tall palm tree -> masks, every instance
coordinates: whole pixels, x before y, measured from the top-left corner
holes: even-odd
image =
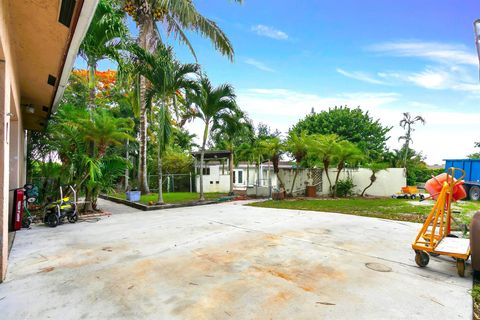
[[[362,160],[364,156],[361,150],[353,143],[346,140],[340,140],[336,145],[336,149],[333,157],[335,162],[337,163],[337,171],[335,179],[335,182],[332,194],[335,198],[337,195],[337,186],[341,171],[345,168],[347,164],[353,165],[357,164],[361,160]]]
[[[91,115],[95,106],[95,85],[96,87],[95,74],[98,61],[105,59],[119,60],[119,50],[122,49],[122,42],[128,34],[128,30],[125,24],[123,12],[116,7],[114,0],[101,0],[98,5],[88,30],[83,40],[79,50],[79,55],[86,60],[88,67],[88,85],[89,91],[88,108]]]
[[[289,193],[289,195],[293,195],[294,188],[300,165],[303,160],[307,155],[309,143],[311,137],[304,131],[299,134],[295,133],[294,131],[290,131],[287,139],[285,145],[287,152],[295,159],[296,163],[295,173]]]
[[[410,142],[414,142],[413,141],[411,137],[411,133],[416,129],[413,128],[414,124],[418,122],[424,125],[425,124],[425,120],[423,117],[419,116],[412,117],[409,112],[405,112],[404,114],[403,112],[403,117],[399,124],[399,126],[406,130],[405,135],[399,137],[397,141],[404,140],[404,146],[405,151],[404,158],[404,166],[406,169],[407,165],[407,161],[408,153]]]
[[[203,172],[205,148],[211,126],[218,118],[223,117],[227,114],[233,114],[238,109],[235,100],[236,96],[233,87],[228,84],[223,84],[217,87],[214,87],[206,76],[203,76],[199,81],[196,89],[192,91],[189,97],[189,100],[196,109],[196,117],[200,119],[204,122],[204,130],[202,140],[200,162],[200,202],[205,200],[203,188]]]
[[[194,31],[211,40],[216,49],[233,61],[234,51],[232,45],[227,37],[214,21],[206,18],[199,13],[191,0],[122,0],[124,10],[131,16],[136,23],[139,31],[138,43],[142,48],[151,53],[153,52],[162,38],[158,25],[159,24],[165,32],[165,37],[172,35],[181,42],[187,45],[195,57],[192,46],[185,32],[188,31]],[[145,107],[145,94],[148,84],[145,78],[141,76],[140,81],[140,99],[141,103],[140,118],[140,172],[139,177],[141,190],[145,193],[149,193],[149,189],[147,181],[147,111]],[[241,0],[234,1],[241,3]]]
[[[170,139],[172,130],[171,109],[176,109],[176,97],[181,90],[189,90],[197,85],[195,81],[191,79],[191,75],[196,74],[199,70],[198,64],[182,64],[174,59],[172,48],[159,44],[155,52],[151,54],[137,45],[132,45],[132,52],[136,55],[137,61],[137,72],[148,80],[149,85],[145,94],[145,109],[150,110],[153,102],[157,102],[159,108],[158,113],[158,125],[157,136],[158,150],[157,154],[159,186],[158,201],[159,204],[163,203],[163,197],[162,186],[163,182],[162,169],[162,156]]]

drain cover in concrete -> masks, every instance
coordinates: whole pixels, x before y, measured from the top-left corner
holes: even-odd
[[[378,263],[366,263],[365,266],[370,269],[375,271],[382,272],[391,272],[392,270],[391,268],[385,265]]]

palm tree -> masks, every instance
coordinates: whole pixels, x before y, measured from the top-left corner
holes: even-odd
[[[284,189],[285,186],[279,174],[279,166],[280,158],[284,151],[285,147],[283,143],[279,137],[274,137],[270,138],[264,139],[259,142],[260,147],[263,149],[263,153],[269,158],[273,165],[273,170],[276,175],[278,180],[280,184],[280,189]]]
[[[337,195],[337,186],[339,178],[341,171],[345,168],[347,164],[353,165],[357,163],[362,160],[364,156],[361,150],[353,143],[346,140],[342,140],[337,143],[335,153],[333,157],[335,162],[337,163],[337,171],[335,179],[335,182],[332,194],[335,198]]]
[[[242,111],[237,109],[234,113],[225,113],[214,119],[211,131],[211,136],[216,138],[217,142],[217,146],[230,151],[229,167],[230,183],[229,194],[233,196],[234,182],[234,161],[235,147],[241,144],[245,137],[247,140],[253,133],[253,127],[246,117],[246,116]]]
[[[334,162],[335,158],[336,151],[338,147],[337,145],[339,140],[338,136],[334,134],[324,135],[317,134],[312,136],[312,138],[308,143],[308,147],[316,160],[317,158],[322,165],[329,183],[329,192],[331,192],[332,186],[331,179],[329,175],[329,171],[330,165]]]
[[[151,54],[137,45],[132,45],[132,51],[136,55],[137,61],[137,72],[148,80],[149,84],[145,93],[145,109],[150,110],[155,99],[159,104],[157,137],[158,147],[157,157],[158,165],[158,174],[159,184],[158,203],[162,205],[163,201],[162,183],[163,185],[162,164],[162,156],[171,137],[172,127],[171,112],[170,108],[176,109],[176,98],[179,94],[180,90],[189,90],[197,84],[189,77],[199,71],[198,64],[182,64],[174,59],[172,48],[159,44],[155,52]]]
[[[287,139],[285,145],[286,149],[293,158],[295,159],[296,163],[295,173],[289,193],[291,197],[293,194],[294,188],[300,165],[304,158],[307,156],[309,141],[312,138],[304,131],[297,135],[294,131],[290,131]]]
[[[166,33],[165,37],[172,35],[188,46],[191,51],[195,56],[193,49],[185,31],[194,31],[211,40],[216,49],[233,60],[234,51],[232,45],[227,37],[214,21],[208,19],[203,16],[196,10],[195,6],[191,0],[122,0],[124,10],[131,16],[136,23],[139,30],[138,44],[146,51],[152,53],[155,49],[162,38],[158,27],[157,22],[162,26]],[[145,95],[148,84],[145,78],[141,76],[140,81],[140,145],[140,171],[139,175],[140,187],[143,193],[149,193],[149,189],[147,181],[147,110],[145,107]],[[241,3],[241,0],[234,1]]]
[[[122,145],[125,140],[132,140],[133,138],[129,133],[133,128],[133,120],[126,118],[116,118],[111,115],[108,110],[101,109],[94,112],[93,115],[93,121],[86,119],[77,119],[80,132],[86,141],[94,142],[97,149],[95,156],[96,159],[100,159],[104,156],[108,146],[113,145]]]
[[[88,67],[88,85],[89,91],[88,108],[91,115],[95,106],[95,74],[98,61],[105,59],[119,60],[119,50],[122,49],[122,40],[126,38],[128,30],[125,25],[123,12],[115,8],[115,0],[101,0],[98,5],[91,23],[79,50],[79,55],[86,60]]]
[[[404,166],[406,169],[407,165],[407,161],[409,146],[410,142],[414,142],[413,141],[411,137],[411,134],[414,130],[413,125],[417,122],[419,122],[424,125],[425,124],[425,120],[423,117],[419,116],[412,117],[409,112],[405,112],[404,114],[403,112],[403,119],[400,121],[399,126],[406,130],[406,132],[404,136],[400,136],[397,141],[404,140],[405,140],[404,145],[405,150],[404,161]]]
[[[203,173],[205,148],[211,124],[219,118],[225,116],[225,114],[233,114],[238,109],[235,100],[236,96],[233,87],[228,84],[224,84],[217,87],[214,87],[205,75],[199,81],[196,89],[190,93],[189,100],[196,109],[196,117],[200,119],[204,122],[204,129],[201,148],[200,165],[200,201],[204,201],[203,182]]]
[[[122,145],[125,140],[134,140],[129,134],[133,128],[133,120],[126,118],[116,118],[112,116],[108,110],[102,109],[95,110],[92,116],[92,120],[83,118],[76,119],[79,132],[86,142],[93,144],[97,149],[91,157],[84,154],[82,157],[82,167],[86,168],[85,172],[79,181],[78,186],[83,185],[86,181],[86,203],[84,209],[86,211],[91,211],[93,208],[97,181],[102,175],[102,161],[106,159],[105,155],[108,147],[112,145]]]
[[[370,177],[370,183],[363,190],[361,194],[362,197],[364,197],[367,190],[368,189],[373,185],[376,180],[377,179],[376,174],[380,172],[380,171],[387,170],[388,166],[389,166],[388,163],[382,162],[371,162],[373,163],[368,163],[364,166],[369,169],[370,169],[372,173]]]

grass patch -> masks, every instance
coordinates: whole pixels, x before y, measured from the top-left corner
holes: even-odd
[[[394,199],[388,198],[377,198],[373,199],[365,198],[343,198],[341,199],[298,199],[279,201],[272,200],[250,204],[251,206],[272,208],[332,212],[388,219],[395,220],[417,222],[423,223],[425,218],[433,207],[434,202],[428,200],[421,203],[417,200]],[[460,211],[460,214],[454,214],[464,223],[469,223],[474,212],[480,209],[480,202],[460,201],[454,205],[452,209]]]
[[[163,194],[164,202],[170,204],[175,204],[195,201],[199,199],[198,193],[182,192],[171,192]],[[152,193],[141,196],[140,203],[148,205],[152,203],[155,204],[158,199],[158,193]],[[214,200],[227,195],[222,193],[205,193],[205,200]],[[125,193],[114,193],[109,195],[118,198],[125,199],[126,197]]]

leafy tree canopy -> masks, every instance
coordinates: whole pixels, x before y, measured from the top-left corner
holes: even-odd
[[[298,134],[304,131],[310,134],[320,134],[324,135],[331,134],[335,134],[341,138],[356,144],[369,159],[381,159],[386,152],[386,141],[391,137],[387,136],[392,127],[385,127],[380,124],[379,120],[374,120],[370,115],[359,108],[351,109],[347,107],[340,106],[329,110],[311,114],[296,124],[291,130]]]

